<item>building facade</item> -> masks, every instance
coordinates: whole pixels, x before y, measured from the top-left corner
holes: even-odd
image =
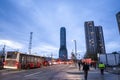
[[[92,58],[92,59],[96,60],[97,59],[97,55],[98,53],[103,54],[101,53],[106,53],[105,50],[104,38],[103,33],[102,27],[98,26],[100,27],[97,26],[97,28],[94,24],[94,21],[87,21],[84,23],[85,33],[86,47],[86,57]]]
[[[94,36],[96,36],[95,32],[94,23],[93,21],[87,21],[87,23],[86,21],[84,25],[85,29],[85,33],[86,45],[87,54],[95,54],[96,52],[96,37]]]
[[[117,23],[118,23],[119,35],[120,33],[120,13],[119,11],[116,15]]]
[[[97,47],[97,53],[102,54],[106,53],[105,46],[105,44],[104,39],[102,26],[95,26],[96,39]]]
[[[63,60],[67,60],[68,58],[67,50],[66,45],[66,31],[65,27],[61,27],[60,30],[60,44],[59,55],[59,59]]]

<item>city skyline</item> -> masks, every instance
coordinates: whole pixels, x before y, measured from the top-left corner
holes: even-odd
[[[51,1],[47,0],[19,0],[21,1],[11,0],[7,1],[5,0],[1,0],[0,3],[0,50],[2,50],[4,43],[7,47],[5,48],[8,50],[18,50],[24,52],[28,52],[30,33],[31,32],[33,32],[32,44],[32,48],[31,52],[33,53],[37,53],[39,55],[45,56],[49,56],[53,55],[53,57],[57,57],[58,59],[59,53],[59,49],[60,41],[59,30],[62,25],[66,28],[66,43],[68,51],[68,58],[70,58],[72,50],[74,50],[74,42],[72,42],[72,40],[76,40],[77,44],[77,52],[83,56],[86,51],[85,37],[84,26],[84,22],[89,21],[94,21],[96,26],[102,26],[104,34],[105,45],[106,49],[106,53],[110,53],[116,51],[120,51],[120,38],[117,21],[116,19],[116,15],[120,10],[119,0],[106,0],[102,1],[94,0],[86,0],[82,1],[76,0],[59,0],[61,1],[55,0]]]

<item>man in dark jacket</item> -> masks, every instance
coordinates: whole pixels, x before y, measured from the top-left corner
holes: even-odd
[[[78,63],[79,71],[81,68],[81,61],[79,59]]]
[[[87,80],[88,73],[89,67],[90,66],[86,63],[84,63],[83,66],[84,76],[85,80]]]

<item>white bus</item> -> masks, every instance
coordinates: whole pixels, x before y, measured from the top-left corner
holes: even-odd
[[[38,56],[34,55],[25,54],[15,51],[8,51],[5,56],[4,68],[19,69],[24,69],[33,68],[37,68],[43,66],[43,64],[45,61],[45,57]]]

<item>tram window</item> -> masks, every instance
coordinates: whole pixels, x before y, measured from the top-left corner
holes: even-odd
[[[24,62],[24,57],[22,57],[22,62]]]
[[[16,59],[17,57],[17,53],[13,52],[8,52],[7,54],[7,58]]]
[[[34,62],[34,57],[31,57],[31,62]]]
[[[38,58],[34,57],[34,60],[37,61],[37,59]]]

